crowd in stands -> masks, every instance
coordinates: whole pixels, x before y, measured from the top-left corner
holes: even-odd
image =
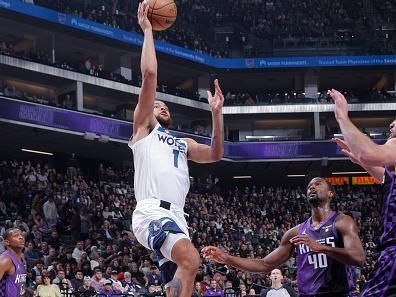
[[[14,44],[0,41],[0,54],[16,57],[23,59],[54,66],[71,71],[75,71],[94,76],[119,82],[141,86],[141,76],[136,74],[130,82],[117,72],[106,72],[102,65],[96,63],[89,57],[77,64],[68,61],[56,62],[52,62],[48,52],[41,50],[25,52],[14,52]],[[255,105],[278,104],[330,103],[331,101],[327,95],[327,90],[320,91],[317,98],[308,98],[302,90],[281,90],[277,91],[261,91],[254,94],[245,92],[236,93],[228,92],[225,98],[225,105]],[[389,93],[386,89],[380,90],[370,90],[366,92],[359,91],[357,96],[351,91],[345,91],[344,94],[350,103],[369,102],[387,102],[395,99],[395,93]],[[197,90],[193,91],[183,89],[177,86],[169,86],[159,82],[157,87],[157,91],[204,102],[207,102],[206,98],[201,98]],[[19,90],[8,90],[15,95],[10,97],[23,98],[41,103],[60,106],[55,98],[46,98],[32,94],[19,94]],[[64,104],[62,99],[61,107],[72,108],[76,108],[76,102],[67,102]]]
[[[35,50],[32,48],[27,51],[15,51],[14,44],[5,42],[6,41],[0,41],[0,54],[40,63],[76,72],[78,72],[94,76],[119,82],[129,84],[133,82],[128,80],[125,77],[115,71],[106,71],[103,67],[103,65],[93,62],[91,58],[87,57],[84,61],[72,62],[66,58],[64,59],[59,59],[54,61],[52,57],[49,52],[41,49]],[[138,82],[134,81],[135,85]]]
[[[384,1],[380,0],[374,0],[373,2],[376,8],[380,13],[380,17],[381,17],[380,21],[382,21],[388,24],[393,24],[395,23],[396,15],[396,1],[392,0],[388,0]]]
[[[312,98],[306,97],[305,91],[298,91],[292,90],[290,91],[279,91],[254,94],[252,93],[243,93],[243,92],[235,94],[228,92],[225,97],[225,105],[231,106],[236,105],[243,105],[247,106],[258,105],[268,105],[291,104],[309,104],[316,103],[320,104],[333,103],[333,101],[327,93],[328,90],[319,91],[316,98]],[[355,92],[351,91],[343,91],[343,94],[349,103],[379,102],[388,102],[395,101],[396,97],[394,92],[389,92],[385,90],[376,90],[372,89],[366,92],[362,91]],[[356,92],[360,95],[355,95]]]
[[[84,175],[84,169],[79,167],[77,160],[57,169],[49,163],[14,160],[0,161],[0,236],[9,227],[21,228],[26,234],[25,256],[28,264],[27,284],[31,291],[58,294],[49,296],[68,296],[72,291],[79,296],[91,296],[90,293],[100,292],[106,296],[119,293],[147,296],[162,296],[161,278],[155,258],[146,249],[139,245],[130,230],[131,217],[135,204],[132,182],[133,169],[118,170],[100,165],[95,176]],[[185,212],[189,214],[190,235],[195,246],[199,250],[206,245],[216,245],[235,255],[262,258],[278,246],[284,232],[310,216],[310,212],[306,202],[306,191],[304,187],[274,186],[255,185],[240,187],[230,185],[228,189],[219,188],[219,178],[211,176],[191,179],[191,192],[187,198]],[[358,287],[362,287],[378,255],[376,247],[381,221],[379,212],[381,192],[377,186],[355,187],[344,185],[337,187],[335,203],[337,209],[353,216],[360,227],[360,235],[367,254],[367,261],[363,268],[357,268]],[[259,294],[262,288],[271,284],[267,275],[247,273],[203,260],[196,278],[194,297],[209,296],[210,290],[229,290],[239,292],[242,296]],[[285,274],[285,282],[296,286],[295,265],[293,258],[282,267]],[[0,252],[5,249],[0,241]]]
[[[354,46],[356,42],[364,39],[369,31],[368,19],[373,17],[364,5],[364,1],[351,2],[346,0],[338,0],[334,1],[324,0],[317,1],[309,0],[302,1],[296,0],[269,1],[255,0],[223,0],[217,1],[203,0],[195,1],[177,0],[178,10],[177,22],[169,29],[156,35],[157,39],[172,43],[195,51],[217,57],[225,57],[239,55],[245,56],[262,54],[265,49],[268,54],[268,47],[300,46],[329,47],[336,45],[349,45]],[[110,1],[106,0],[96,1],[62,1],[34,0],[35,4],[57,10],[109,26],[118,29],[135,32],[140,32],[136,17],[138,1],[126,0]],[[214,38],[215,33],[207,29],[213,27],[232,27],[231,32]],[[264,47],[255,47],[253,41],[259,39],[264,40]],[[389,7],[390,0],[379,7]],[[379,15],[383,10],[378,10]]]

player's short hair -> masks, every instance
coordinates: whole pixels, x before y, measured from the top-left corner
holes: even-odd
[[[334,187],[328,180],[324,179],[325,183],[326,182],[328,189],[334,193],[335,195],[335,188]]]
[[[10,228],[6,230],[3,236],[4,240],[7,240],[9,236],[10,236],[13,231],[20,230],[19,228]]]
[[[282,276],[284,275],[284,272],[280,267],[276,267],[270,271],[271,274],[273,270],[279,270]]]
[[[335,190],[334,186],[327,180],[325,178],[321,177],[316,177],[313,179],[318,178],[319,178],[323,180],[326,184],[329,190],[333,192],[334,194],[334,196],[332,197],[334,197],[336,193]]]

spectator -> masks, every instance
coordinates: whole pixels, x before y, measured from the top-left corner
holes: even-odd
[[[92,297],[96,295],[96,291],[94,287],[91,286],[91,277],[87,276],[84,276],[83,283],[83,285],[79,287],[77,291],[80,295],[82,297]]]
[[[202,293],[201,284],[200,282],[196,282],[194,288],[192,295],[192,297],[202,297]]]
[[[72,285],[73,291],[77,291],[82,285],[83,287],[83,272],[81,270],[77,270],[73,279],[71,279],[71,283]]]
[[[50,266],[53,262],[58,260],[57,253],[55,248],[51,247],[50,249],[49,247],[49,254],[45,256],[44,257],[44,263],[46,267]]]
[[[56,278],[52,281],[53,284],[57,284],[60,288],[62,286],[60,285],[64,283],[66,284],[68,288],[72,287],[70,280],[66,279],[65,271],[63,270],[58,270]],[[65,282],[62,281],[65,280]]]
[[[70,227],[71,235],[73,241],[76,242],[80,239],[81,225],[81,219],[80,215],[79,210],[76,206],[74,209],[73,207],[73,213],[71,219]]]
[[[28,242],[24,254],[25,254],[25,258],[30,267],[33,263],[38,260],[42,258],[42,254],[36,249],[35,248],[33,242]],[[40,273],[41,275],[41,272]]]
[[[47,201],[47,202],[44,203],[43,208],[44,216],[46,220],[48,227],[51,228],[52,226],[56,226],[56,225],[58,221],[59,217],[56,205],[52,196],[50,196]]]
[[[91,279],[91,285],[95,290],[95,291],[99,292],[103,287],[103,286],[106,281],[106,279],[102,277],[102,270],[99,268],[98,268],[94,270],[94,275]]]
[[[107,297],[109,297],[113,295],[114,293],[112,286],[114,284],[109,280],[107,280],[104,284],[103,288],[99,291],[99,293]]]
[[[122,287],[121,283],[118,279],[118,272],[116,270],[112,270],[110,277],[110,281],[114,284],[113,285],[116,283],[117,283]]]
[[[56,230],[52,230],[51,232],[51,236],[49,240],[48,239],[48,244],[52,247],[57,250],[60,248],[61,244],[58,233]]]
[[[233,290],[233,285],[231,281],[226,281],[225,285],[224,294],[225,297],[231,297],[235,296],[235,292],[236,293],[234,289]]]
[[[42,275],[43,283],[44,284],[38,285],[37,290],[37,296],[56,297],[62,297],[61,294],[60,290],[58,286],[51,283],[51,279],[49,274],[44,274]]]
[[[84,248],[84,242],[82,241],[78,241],[76,244],[76,246],[73,251],[72,256],[77,262],[80,262],[82,254],[85,253]]]
[[[215,296],[222,297],[224,296],[224,291],[220,288],[218,288],[218,284],[217,284],[216,280],[212,279],[210,283],[210,288],[205,291],[203,295],[205,297],[211,297]]]
[[[148,281],[148,285],[159,285],[163,282],[162,281],[160,277],[159,272],[156,266],[152,265],[154,266],[151,266],[150,271],[146,275]]]
[[[73,288],[69,285],[69,281],[67,279],[63,279],[59,285],[60,289],[60,290],[62,297],[68,297],[72,296],[73,292]]]

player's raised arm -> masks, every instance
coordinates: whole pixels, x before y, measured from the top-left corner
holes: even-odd
[[[212,115],[212,134],[211,145],[205,145],[197,143],[194,139],[185,139],[187,142],[189,147],[188,150],[188,158],[193,161],[199,163],[209,163],[219,161],[223,157],[224,151],[224,129],[222,109],[224,101],[224,97],[222,91],[220,87],[217,78],[214,82],[215,88],[215,92],[214,96],[209,90],[208,93],[208,101],[211,109]]]
[[[287,261],[290,257],[294,249],[293,245],[289,240],[296,235],[298,231],[298,226],[287,231],[283,236],[280,244],[278,248],[273,251],[263,259],[245,258],[238,257],[229,255],[225,252],[217,247],[209,246],[202,249],[202,253],[205,259],[214,261],[220,263],[227,264],[244,271],[252,272],[269,273],[273,269],[277,267]]]
[[[388,141],[382,145],[378,145],[356,127],[350,119],[348,113],[348,104],[344,96],[338,91],[334,89],[328,92],[335,104],[334,110],[336,119],[339,125],[345,141],[352,153],[362,166],[367,166],[371,167],[376,166],[393,166],[396,159],[396,120],[390,124],[390,135]]]
[[[141,61],[142,84],[137,106],[136,107],[134,113],[134,121],[133,130],[134,142],[147,135],[147,131],[148,131],[155,126],[156,120],[153,114],[154,102],[156,93],[157,81],[157,62],[154,44],[152,26],[147,16],[149,7],[145,2],[139,3],[138,14],[138,21],[144,35],[144,40],[142,48]],[[142,135],[135,138],[137,133],[146,135]],[[140,130],[144,130],[141,133]]]

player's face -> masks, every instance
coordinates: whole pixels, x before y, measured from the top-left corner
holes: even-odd
[[[309,183],[307,187],[307,198],[309,203],[315,203],[328,200],[330,191],[329,190],[327,182],[324,179],[320,178],[313,178]]]
[[[283,277],[281,271],[279,269],[275,269],[271,271],[270,278],[272,282],[279,280],[282,280]]]
[[[161,125],[165,127],[169,127],[171,123],[171,118],[169,110],[165,103],[161,101],[157,101],[157,99],[154,103],[154,114],[157,120]]]
[[[6,245],[12,247],[10,248],[14,248],[23,249],[25,246],[25,239],[24,235],[22,231],[18,229],[16,229],[11,231],[7,239],[4,241]]]
[[[396,136],[396,120],[392,122],[389,126],[390,130],[389,129],[390,134],[389,132],[389,138],[387,139],[395,138]]]

